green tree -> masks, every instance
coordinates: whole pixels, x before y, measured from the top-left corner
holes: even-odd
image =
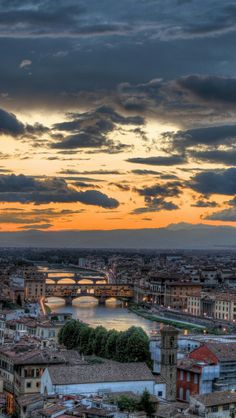
[[[107,334],[108,333],[106,329],[102,326],[98,326],[100,327],[95,328],[95,332],[93,344],[93,353],[98,356],[101,354],[102,354],[103,349],[102,344],[104,342],[104,338]]]
[[[127,344],[127,354],[126,361],[142,361],[146,362],[150,361],[149,342],[149,340],[146,334],[142,332],[137,328],[130,336],[128,339]]]
[[[125,362],[127,358],[127,347],[128,337],[127,332],[120,332],[117,338],[116,347],[116,351],[115,360],[122,362]]]
[[[119,332],[115,330],[110,330],[108,333],[106,341],[105,350],[105,357],[108,358],[114,359],[116,356],[116,349],[117,339],[119,335]]]
[[[88,341],[87,353],[86,354],[90,355],[94,354],[94,343],[95,333],[95,329],[91,328],[90,331],[90,333]]]
[[[132,412],[136,410],[137,410],[138,406],[136,400],[126,395],[122,395],[118,398],[117,405],[120,410],[121,411]]]
[[[145,411],[148,417],[154,416],[153,415],[156,411],[156,409],[153,402],[151,401],[151,397],[149,392],[145,389],[141,397],[139,405],[140,409]]]
[[[67,349],[72,349],[76,347],[77,345],[77,339],[78,337],[80,324],[79,321],[74,320],[70,320],[63,326],[58,335],[59,343],[64,344]]]
[[[89,340],[91,332],[93,331],[92,328],[91,328],[86,325],[85,325],[80,329],[79,340],[79,351],[84,354],[89,354]]]

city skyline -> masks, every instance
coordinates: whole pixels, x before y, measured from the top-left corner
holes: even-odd
[[[1,0],[0,5],[0,48],[2,57],[0,65],[0,139],[1,143],[0,162],[0,235],[5,232],[50,231],[111,230],[166,228],[171,224],[196,225],[195,230],[206,224],[213,226],[236,226],[236,153],[235,149],[236,127],[236,90],[235,57],[236,6],[229,1],[194,1],[176,0],[167,1],[138,0],[114,2],[108,1],[75,1],[25,0],[21,2]],[[147,237],[144,246],[148,245]]]

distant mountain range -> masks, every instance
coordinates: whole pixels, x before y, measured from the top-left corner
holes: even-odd
[[[83,248],[100,248],[155,249],[205,249],[236,248],[236,228],[231,226],[216,226],[201,224],[196,224],[180,223],[178,224],[172,224],[165,228],[139,229],[94,230],[90,231],[75,230],[45,231],[34,230],[15,232],[0,232],[0,247],[26,247]]]

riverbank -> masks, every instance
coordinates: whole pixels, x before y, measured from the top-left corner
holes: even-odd
[[[201,325],[191,323],[186,321],[182,321],[174,319],[168,318],[150,313],[139,305],[132,303],[128,304],[128,309],[135,314],[151,321],[161,323],[168,324],[181,329],[187,329],[191,331],[203,332],[207,328]]]

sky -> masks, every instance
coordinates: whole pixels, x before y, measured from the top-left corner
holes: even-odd
[[[236,210],[236,4],[230,0],[0,0],[0,231],[62,231],[166,228],[170,225],[203,224],[214,226],[235,226]]]

